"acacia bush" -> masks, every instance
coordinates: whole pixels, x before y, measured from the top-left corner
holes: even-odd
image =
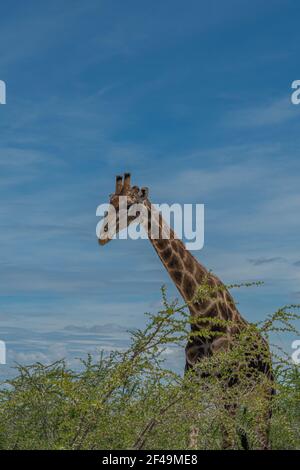
[[[131,344],[125,352],[116,351],[95,360],[90,356],[83,360],[80,371],[70,370],[63,359],[48,366],[38,363],[28,366],[18,365],[16,377],[2,385],[0,392],[0,449],[222,449],[225,435],[230,449],[240,449],[242,436],[246,436],[250,449],[261,448],[260,439],[266,423],[266,415],[270,402],[265,391],[274,388],[276,392],[271,401],[272,413],[270,436],[272,449],[300,449],[300,371],[283,351],[273,349],[271,358],[257,340],[261,335],[269,342],[271,332],[295,332],[294,321],[300,317],[296,314],[297,304],[283,307],[259,324],[250,324],[237,336],[234,346],[230,351],[219,353],[200,362],[195,371],[180,375],[166,368],[164,350],[168,345],[177,345],[182,348],[187,340],[191,338],[190,317],[185,305],[179,305],[177,301],[169,302],[164,287],[162,291],[163,309],[156,314],[147,314],[147,323],[144,329],[131,331]],[[265,354],[273,370],[274,381],[258,370],[250,372],[245,365],[251,360],[257,360],[258,353]],[[209,337],[218,331],[213,332],[210,325],[221,320],[203,319],[201,335]],[[202,284],[197,293],[197,302],[209,294],[210,286]],[[234,374],[238,377],[234,384],[228,388],[228,382]],[[230,412],[233,403],[236,412]]]

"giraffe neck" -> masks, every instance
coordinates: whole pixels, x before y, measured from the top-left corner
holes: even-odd
[[[220,280],[199,263],[185,247],[182,241],[177,238],[173,230],[168,226],[161,215],[147,200],[148,219],[147,223],[148,237],[162,262],[183,298],[188,305],[191,315],[196,320],[191,325],[192,330],[198,333],[188,341],[185,351],[186,359],[186,370],[193,367],[199,359],[212,354],[219,350],[229,348],[235,334],[245,323],[238,311],[230,294]],[[201,337],[201,329],[204,324],[196,322],[199,317],[203,319],[209,317],[234,322],[233,326],[226,325],[220,326],[216,323],[209,327],[213,333],[217,333],[218,337],[213,335],[209,338],[205,335]],[[197,289],[203,282],[215,288],[208,299],[196,301],[192,300],[196,293]],[[168,238],[163,237],[167,232]],[[152,236],[155,231],[155,237]]]
[[[183,242],[177,238],[176,234],[168,225],[159,212],[148,201],[147,205],[148,213],[148,237],[150,241],[177,288],[186,302],[190,301],[194,295],[197,287],[204,279],[208,274],[206,268],[200,264],[186,248]],[[163,238],[168,234],[168,238]],[[155,232],[155,238],[153,235]]]
[[[189,306],[190,311],[192,315],[197,315],[212,316],[222,318],[226,320],[236,320],[240,315],[230,294],[217,277],[210,272],[201,264],[195,258],[186,248],[183,242],[179,239],[160,214],[149,201],[147,201],[148,219],[148,237],[150,241],[174,283],[185,301]],[[210,298],[202,302],[191,303],[197,289],[204,282],[212,287],[216,287],[216,292]],[[169,235],[168,239],[163,238],[167,232]],[[152,236],[155,232],[155,237]],[[219,289],[217,287],[224,287]]]

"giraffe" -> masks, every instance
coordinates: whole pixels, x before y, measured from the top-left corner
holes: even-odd
[[[210,337],[205,336],[201,337],[201,327],[197,321],[191,322],[191,331],[196,331],[197,335],[191,337],[186,345],[185,352],[186,363],[185,368],[186,372],[195,367],[202,358],[211,356],[219,351],[228,350],[232,345],[235,337],[248,323],[240,314],[230,293],[218,277],[204,267],[186,248],[183,242],[178,238],[173,230],[168,226],[160,213],[158,213],[150,201],[148,187],[131,186],[131,175],[125,172],[124,177],[116,176],[115,192],[110,197],[109,202],[115,209],[117,216],[113,235],[108,229],[111,215],[108,210],[103,223],[98,240],[100,245],[105,245],[111,240],[113,236],[125,227],[121,223],[119,215],[119,207],[120,196],[126,196],[128,210],[134,204],[142,204],[145,209],[146,217],[143,224],[148,234],[148,238],[153,246],[161,261],[188,307],[192,318],[212,318],[224,320],[223,326],[212,324],[211,329],[219,333]],[[197,289],[204,281],[212,289],[210,295],[203,300],[194,300]],[[273,377],[269,365],[259,360],[258,366],[268,377]],[[126,227],[138,219],[139,213],[127,216],[125,223]],[[262,437],[262,448],[269,449],[268,431]],[[267,349],[269,345],[261,338]],[[169,233],[166,239],[164,233]],[[153,233],[157,234],[153,238]]]

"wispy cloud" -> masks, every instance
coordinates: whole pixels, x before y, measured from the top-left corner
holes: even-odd
[[[295,134],[288,144],[287,124],[296,122],[300,109],[291,105],[288,86],[284,94],[281,80],[273,80],[280,70],[287,74],[298,53],[287,36],[280,38],[282,50],[266,43],[273,19],[281,18],[281,2],[271,8],[258,1],[237,0],[204,2],[192,1],[187,9],[179,2],[168,0],[155,8],[136,2],[127,5],[119,0],[112,15],[110,2],[53,1],[46,5],[33,0],[16,8],[7,2],[1,8],[0,33],[1,76],[8,84],[8,105],[1,107],[0,186],[0,226],[1,327],[21,325],[29,330],[21,342],[22,333],[14,331],[9,338],[19,359],[24,361],[52,359],[58,357],[49,347],[72,357],[94,348],[91,325],[114,323],[123,327],[144,325],[144,312],[159,309],[159,288],[164,282],[169,287],[171,298],[179,295],[148,241],[114,241],[102,250],[98,247],[95,234],[97,204],[106,201],[114,186],[114,174],[131,170],[134,185],[149,186],[152,202],[200,202],[205,204],[206,239],[204,250],[194,255],[226,281],[266,280],[266,294],[240,297],[241,303],[259,316],[263,305],[284,301],[290,292],[299,290],[299,174],[299,137]],[[116,332],[114,341],[103,340],[103,348],[122,347]],[[272,82],[272,98],[261,90]],[[256,22],[257,16],[269,20]],[[86,332],[81,338],[77,328]]]
[[[256,128],[267,126],[271,126],[283,124],[292,119],[297,119],[299,116],[299,111],[297,107],[292,105],[289,93],[290,91],[287,86],[287,93],[285,97],[276,99],[272,102],[267,102],[264,104],[237,109],[229,112],[225,115],[223,121],[226,126],[241,128]]]
[[[259,257],[261,258],[249,259],[249,262],[255,266],[260,266],[266,264],[271,264],[285,261],[285,259],[281,257],[273,257],[269,258]]]

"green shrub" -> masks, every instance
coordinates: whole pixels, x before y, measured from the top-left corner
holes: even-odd
[[[145,329],[131,332],[131,345],[125,352],[113,352],[95,361],[89,356],[84,360],[80,371],[70,371],[63,360],[48,366],[38,363],[27,366],[18,365],[16,378],[5,383],[0,392],[0,449],[120,449],[222,449],[225,435],[228,448],[241,449],[242,436],[246,436],[250,448],[261,448],[261,438],[270,404],[272,408],[272,414],[270,434],[272,449],[300,449],[300,371],[281,351],[275,351],[269,358],[264,342],[257,340],[263,336],[267,342],[271,332],[294,331],[293,320],[298,318],[295,309],[299,306],[286,306],[260,324],[250,325],[238,336],[232,349],[201,361],[195,371],[180,375],[166,367],[164,359],[164,347],[176,344],[181,347],[191,336],[189,315],[185,306],[167,300],[165,289],[162,289],[163,309],[155,315],[147,314],[147,324]],[[260,371],[249,371],[246,365],[250,359],[256,360],[258,352],[266,355],[274,374],[274,382]],[[212,335],[210,325],[214,320],[207,319],[201,334]],[[198,296],[207,295],[207,285],[199,288]],[[268,393],[273,386],[277,392],[270,402]],[[237,382],[228,388],[228,382],[235,373]]]

